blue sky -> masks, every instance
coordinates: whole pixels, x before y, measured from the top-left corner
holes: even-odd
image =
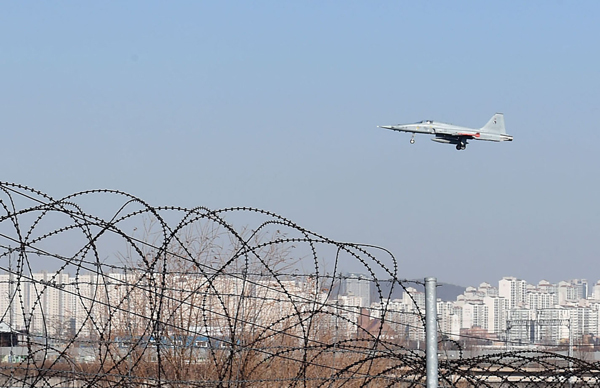
[[[332,239],[383,245],[397,255],[404,278],[434,276],[443,281],[469,285],[513,275],[532,281],[577,278],[600,279],[598,233],[600,229],[599,176],[600,31],[598,2],[340,2],[81,2],[5,3],[0,14],[0,126],[3,136],[1,180],[26,184],[56,197],[95,187],[125,190],[155,205],[206,206],[210,207],[253,206],[273,211]],[[463,153],[422,136],[411,146],[410,136],[376,128],[380,125],[432,119],[473,127],[482,127],[495,112],[503,112],[513,143],[472,142]]]

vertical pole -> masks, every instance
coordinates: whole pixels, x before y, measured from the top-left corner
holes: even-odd
[[[569,361],[569,375],[572,373],[573,365],[573,360],[572,362],[573,354],[572,331],[572,322],[571,317],[569,312],[568,326],[569,332],[569,347],[568,351]],[[569,376],[569,383],[569,387],[572,387],[572,382],[571,377],[573,376]]]
[[[572,335],[573,337],[572,328],[572,322],[570,316],[568,321],[569,335],[569,342],[568,355],[570,359],[569,360],[569,371],[573,370],[572,369],[572,363],[573,365],[572,359],[574,355],[573,352],[573,344]]]
[[[571,319],[570,317],[568,321],[569,337],[569,342],[568,355],[571,359],[573,356],[572,330]],[[571,368],[571,364],[570,363],[570,366]],[[569,362],[571,363],[571,361]]]
[[[425,317],[426,321],[426,384],[427,388],[438,388],[438,374],[437,323],[437,309],[436,282],[436,278],[429,277],[425,279],[426,315]]]
[[[9,363],[13,363],[14,356],[13,349],[13,342],[15,334],[14,325],[14,308],[15,310],[14,301],[14,294],[13,287],[14,279],[13,281],[12,262],[12,251],[9,246],[9,257],[8,255],[9,263],[8,279],[9,283],[9,293],[8,297],[9,301],[8,305],[9,307],[9,314],[10,336],[10,350]]]

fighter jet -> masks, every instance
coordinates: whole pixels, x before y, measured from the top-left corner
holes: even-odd
[[[413,133],[410,141],[411,145],[415,143],[415,134],[419,133],[436,135],[431,140],[436,142],[456,145],[456,150],[465,150],[470,139],[499,142],[504,141],[513,141],[513,136],[506,134],[504,120],[504,115],[501,113],[496,113],[488,122],[486,125],[479,129],[468,128],[446,123],[438,122],[430,120],[425,120],[418,123],[410,124],[386,125],[378,127],[397,131]]]

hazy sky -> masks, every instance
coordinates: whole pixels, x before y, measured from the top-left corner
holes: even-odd
[[[3,2],[0,14],[0,123],[2,141],[0,180],[25,184],[57,197],[85,189],[106,188],[125,190],[155,205],[204,206],[210,207],[253,206],[276,212],[335,240],[383,245],[398,257],[403,278],[434,276],[444,282],[473,285],[511,275],[533,282],[574,278],[600,279],[600,118],[600,3],[594,1],[484,2],[313,1],[193,2],[61,2]],[[431,119],[475,127],[483,126],[495,112],[503,112],[512,143],[472,142],[464,152],[421,136],[410,146],[410,135],[380,129],[375,126]]]

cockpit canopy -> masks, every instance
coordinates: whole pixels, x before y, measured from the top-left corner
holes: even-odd
[[[433,124],[433,120],[424,120],[419,123],[423,124]]]

